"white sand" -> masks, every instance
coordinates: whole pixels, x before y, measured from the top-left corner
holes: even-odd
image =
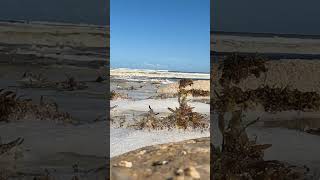
[[[98,122],[93,124],[89,124],[77,126],[67,125],[68,126],[58,125],[54,122],[42,121],[30,121],[26,122],[14,122],[7,124],[1,124],[0,127],[1,137],[3,142],[9,142],[19,137],[23,137],[25,141],[21,146],[24,150],[23,151],[24,156],[20,159],[18,159],[19,165],[22,169],[39,170],[39,167],[45,167],[59,169],[63,170],[71,168],[71,165],[78,162],[84,167],[88,167],[90,168],[100,166],[104,161],[104,157],[106,157],[107,143],[106,137],[107,131],[106,126],[106,122]],[[2,157],[0,162],[11,162],[13,159],[2,159],[7,157]],[[78,157],[76,161],[74,157]],[[62,158],[62,160],[56,160]]]
[[[211,136],[209,131],[202,132],[198,131],[191,131],[175,130],[167,131],[169,130],[153,131],[140,131],[121,128],[111,128],[110,135],[111,136],[110,141],[110,156],[112,157],[143,147],[157,144],[161,144],[171,142],[176,142],[189,139]]]
[[[209,130],[202,132],[199,130],[169,130],[154,130],[150,131],[144,130],[137,130],[122,128],[117,128],[111,127],[110,132],[110,156],[112,157],[143,147],[152,145],[185,140],[190,139],[210,136]],[[176,98],[171,98],[169,99],[163,99],[159,100],[151,99],[135,101],[127,100],[123,100],[111,101],[111,106],[118,105],[116,109],[117,113],[121,114],[130,111],[149,111],[148,106],[151,105],[155,112],[169,112],[167,107],[172,107],[170,108],[178,107],[178,103]],[[189,104],[194,107],[194,111],[206,114],[209,114],[210,108],[209,104],[194,102]]]
[[[110,75],[115,77],[116,78],[122,78],[127,80],[128,78],[139,77],[158,78],[177,78],[206,79],[210,79],[210,74],[206,73],[197,73],[177,72],[172,72],[165,70],[157,70],[139,69],[117,68],[118,69],[111,69],[110,71]]]
[[[290,130],[282,128],[269,128],[249,127],[247,131],[250,138],[254,139],[254,136],[257,136],[258,143],[267,144],[272,144],[272,147],[266,150],[265,155],[265,160],[276,160],[288,162],[292,164],[299,165],[305,165],[312,169],[313,172],[320,172],[320,158],[319,154],[320,150],[320,144],[318,143],[320,140],[320,136],[305,133],[294,130]],[[214,129],[212,136],[213,136],[215,146],[216,145],[220,145],[222,137],[218,129],[216,121],[213,125]]]
[[[117,105],[119,106],[115,109],[122,112],[129,111],[133,111],[131,110],[138,111],[147,111],[149,110],[148,106],[150,105],[155,112],[170,112],[167,107],[173,108],[174,110],[174,108],[179,106],[179,103],[177,102],[177,98],[171,98],[167,99],[150,99],[134,101],[128,100],[119,100],[111,101],[110,103],[111,107]],[[208,104],[197,102],[190,102],[189,105],[193,107],[195,112],[203,113],[207,113],[209,114],[210,109],[210,105]]]

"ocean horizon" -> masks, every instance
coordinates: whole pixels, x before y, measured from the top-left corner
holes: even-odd
[[[206,74],[210,74],[210,71],[198,71],[178,70],[162,69],[158,69],[142,68],[137,68],[121,67],[110,67],[110,70],[121,70],[138,71],[150,71],[161,72],[165,72],[182,73],[193,73]]]

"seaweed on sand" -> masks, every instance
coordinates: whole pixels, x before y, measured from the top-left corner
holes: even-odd
[[[264,155],[264,151],[272,146],[271,144],[257,144],[256,139],[250,140],[246,132],[246,128],[258,121],[259,118],[246,124],[242,123],[242,110],[232,111],[232,117],[226,129],[223,125],[219,124],[219,129],[223,136],[223,143],[220,149],[213,147],[212,164],[212,169],[214,173],[214,179],[241,179],[245,180],[250,179],[282,179],[286,180],[303,179],[308,171],[307,167],[300,167],[294,166],[278,161],[266,161],[263,159]],[[219,123],[223,121],[220,118]]]
[[[15,148],[21,145],[24,141],[24,139],[20,137],[16,139],[7,143],[4,143],[0,142],[0,157],[6,156],[7,154],[12,152],[14,148]],[[11,169],[13,168],[8,168],[8,166],[5,167],[7,168],[0,168],[0,180],[7,180],[11,179],[11,178],[16,176],[16,173]]]
[[[291,90],[288,88],[281,89],[277,88],[271,88],[268,86],[261,87],[257,89],[244,91],[240,88],[232,85],[232,83],[237,84],[243,79],[247,78],[251,73],[259,78],[261,72],[266,72],[267,70],[264,66],[263,60],[250,57],[240,56],[234,54],[227,57],[222,68],[222,76],[219,82],[222,88],[221,93],[214,91],[217,98],[213,105],[214,109],[218,114],[218,126],[223,138],[222,142],[221,149],[213,147],[211,158],[212,167],[213,175],[213,179],[245,179],[243,180],[252,179],[302,179],[306,177],[307,169],[288,165],[282,162],[276,161],[266,161],[263,159],[265,150],[273,145],[269,144],[257,144],[256,140],[250,140],[246,132],[247,127],[257,122],[259,118],[246,124],[242,120],[242,112],[250,108],[254,108],[258,103],[264,106],[265,110],[270,112],[288,110],[296,110],[315,109],[319,108],[319,95],[310,92],[304,93],[297,90]],[[225,125],[226,121],[224,117],[226,112],[232,113],[232,117],[227,126]],[[307,101],[301,99],[306,97]]]
[[[104,79],[100,76],[98,76],[95,81],[95,82],[99,82],[99,83],[104,81]]]
[[[181,79],[179,82],[179,89],[180,91],[187,87],[187,86],[191,86],[193,83],[194,82],[190,79]]]
[[[210,91],[203,90],[199,89],[188,89],[190,90],[186,90],[186,92],[187,94],[192,96],[193,97],[206,97],[210,96]],[[175,98],[179,96],[179,93],[172,93],[174,94],[166,93],[162,93],[158,94],[154,96],[149,97],[148,99],[160,99]]]
[[[179,81],[179,85],[178,98],[179,107],[175,109],[169,108],[168,109],[173,113],[167,117],[169,120],[175,122],[175,125],[179,128],[187,129],[189,127],[196,129],[197,128],[207,128],[209,124],[204,121],[204,117],[200,113],[194,112],[193,111],[194,107],[191,107],[188,103],[187,97],[189,92],[189,91],[185,89],[188,86],[192,85],[193,81],[189,79],[183,79]]]
[[[96,82],[100,83],[107,80],[107,78],[104,78],[100,73],[96,79],[95,78],[95,82]]]
[[[49,85],[48,82],[47,77],[46,77],[41,73],[39,73],[25,72],[22,77],[22,80],[18,81],[23,84],[23,86],[27,87],[28,88],[32,88],[45,87]]]
[[[288,87],[282,88],[272,88],[268,86],[264,86],[257,89],[246,92],[245,94],[248,98],[253,99],[257,99],[257,101],[261,103],[267,112],[271,112],[291,110],[301,111],[305,111],[312,110],[310,111],[319,110],[320,104],[320,95],[315,92],[302,92],[296,89],[292,89]]]
[[[146,116],[134,124],[133,127],[140,129],[163,129],[165,128],[170,129],[174,128],[185,129],[189,128],[198,129],[204,129],[209,127],[209,123],[203,115],[199,113],[193,111],[194,107],[191,107],[188,103],[187,97],[188,95],[188,90],[184,89],[188,86],[192,85],[192,80],[188,79],[183,79],[179,81],[179,85],[178,100],[179,106],[174,109],[169,107],[168,110],[172,113],[165,117],[156,117],[160,113],[155,113],[149,105],[149,111]]]
[[[65,123],[72,123],[73,120],[69,113],[59,111],[58,106],[55,102],[47,103],[41,95],[40,104],[35,104],[29,99],[24,99],[20,96],[18,97],[15,92],[9,91],[3,90],[5,89],[0,89],[0,121],[10,122],[16,120],[26,119],[29,117],[41,120],[49,119],[50,120],[61,121]]]
[[[66,80],[61,82],[61,81],[56,82],[52,81],[49,81],[43,74],[39,73],[40,74],[36,74],[29,72],[25,72],[22,77],[22,79],[18,81],[18,82],[22,84],[23,87],[28,88],[53,88],[59,90],[65,90],[69,91],[86,89],[87,87],[85,82],[77,81],[75,77],[66,74]],[[102,77],[99,76],[94,82],[99,82],[103,81]]]
[[[21,145],[23,143],[24,139],[22,138],[17,138],[17,139],[8,143],[0,143],[0,155],[2,155],[8,152],[15,147]]]
[[[249,108],[253,108],[257,104],[261,104],[266,112],[275,112],[291,110],[302,111],[312,111],[319,110],[320,104],[320,95],[315,92],[302,92],[296,89],[292,89],[288,87],[282,88],[271,87],[267,85],[255,89],[251,89],[244,92],[240,87],[233,86],[227,89],[229,90],[223,92],[223,94],[219,95],[218,100],[213,104],[216,109],[223,109],[224,105],[225,107],[229,106],[228,109],[232,106],[241,105],[245,109]]]
[[[225,58],[221,66],[218,67],[219,70],[222,70],[222,74],[220,79],[219,80],[219,81],[222,86],[226,86],[232,83],[238,84],[241,80],[246,78],[251,74],[252,74],[256,77],[260,77],[261,73],[263,73],[267,72],[267,67],[266,69],[265,63],[267,60],[261,57],[256,55],[254,56],[246,56],[235,53],[233,53]]]
[[[187,91],[189,92],[187,93],[189,93],[194,97],[202,97],[209,96],[210,95],[210,91],[203,90],[199,89],[191,89]]]
[[[113,90],[110,92],[110,100],[124,99],[128,99],[128,94],[122,94]]]
[[[0,121],[8,121],[9,114],[10,115],[13,111],[14,108],[17,104],[17,98],[15,93],[11,91],[5,91],[4,89],[0,89]]]
[[[230,121],[229,126],[224,132],[224,142],[221,150],[214,147],[212,151],[212,167],[214,174],[214,179],[224,179],[222,180],[237,179],[243,180],[252,179],[281,179],[288,180],[299,179],[303,179],[308,171],[307,167],[300,167],[294,166],[278,161],[273,160],[269,161],[265,161],[263,158],[264,156],[264,152],[267,148],[271,147],[271,144],[257,144],[256,140],[249,140],[248,136],[245,130],[249,125],[257,121],[258,119],[244,126],[243,126],[241,122],[241,118],[242,110],[232,112],[232,118]]]
[[[149,106],[149,110],[145,116],[134,124],[130,126],[132,127],[139,130],[146,129],[162,129],[166,126],[165,125],[161,119],[156,116],[160,113],[155,113],[153,109],[152,109],[150,105]]]
[[[87,87],[85,83],[83,82],[77,81],[75,77],[71,76],[66,74],[66,78],[68,78],[64,81],[56,84],[62,89],[65,90],[73,91],[74,90],[79,90],[86,89]]]

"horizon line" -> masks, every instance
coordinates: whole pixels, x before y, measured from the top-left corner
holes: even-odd
[[[307,37],[319,38],[320,40],[320,34],[313,34],[295,33],[284,33],[266,32],[258,32],[240,31],[230,31],[214,30],[210,30],[210,34],[217,33],[215,34],[230,35],[236,35],[234,34],[241,35],[258,35],[271,36],[288,37]]]

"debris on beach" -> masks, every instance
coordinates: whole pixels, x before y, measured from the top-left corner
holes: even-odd
[[[179,81],[179,88],[178,97],[179,107],[175,109],[169,108],[168,109],[173,113],[167,117],[171,122],[175,122],[175,125],[179,128],[186,129],[189,127],[191,127],[195,129],[199,128],[204,129],[204,128],[208,128],[208,122],[207,124],[205,120],[204,122],[204,118],[200,113],[194,112],[193,111],[193,107],[189,106],[187,102],[188,102],[187,98],[189,91],[184,89],[188,86],[192,85],[192,80],[188,79],[184,79]]]
[[[283,88],[269,87],[268,85],[261,87],[256,89],[244,91],[240,88],[235,86],[229,88],[228,91],[224,91],[222,95],[220,95],[218,99],[214,105],[217,110],[221,108],[216,106],[222,106],[226,103],[233,104],[242,104],[245,108],[250,106],[253,108],[256,104],[261,104],[266,112],[275,112],[291,110],[300,111],[314,111],[319,110],[320,106],[320,95],[315,92],[302,92],[296,89],[291,89],[288,87]]]
[[[266,112],[274,112],[291,110],[300,111],[315,111],[320,109],[320,95],[316,92],[303,92],[296,89],[292,89],[289,85],[282,88],[268,85],[263,85],[255,89],[242,90],[241,88],[236,86],[242,80],[253,74],[257,77],[259,77],[261,73],[266,73],[268,70],[265,65],[266,60],[258,56],[246,56],[235,53],[234,54],[227,56],[223,62],[219,64],[218,69],[222,71],[222,74],[219,80],[222,90],[219,94],[216,89],[212,95],[216,97],[212,104],[216,110],[223,109],[223,106],[232,106],[241,105],[244,109],[253,108],[260,103],[264,108]],[[232,107],[224,107],[229,109]]]
[[[189,85],[185,84],[185,88],[184,88],[187,92],[188,96],[195,97],[209,97],[210,95],[210,84],[209,80],[199,80],[193,81],[193,79],[191,84]],[[180,82],[181,80],[184,81],[184,79],[181,79],[179,82],[175,83],[168,84],[157,89],[157,93],[155,97],[153,98],[159,98],[163,99],[168,98],[178,97],[179,93],[180,86]],[[187,81],[184,83],[188,83]]]
[[[191,90],[187,90],[186,92],[188,96],[190,95],[192,97],[209,97],[210,95],[210,91],[203,90],[199,89],[189,89]],[[162,99],[173,98],[177,98],[179,95],[179,93],[161,93],[163,94],[158,94],[149,98],[150,99],[154,98],[157,99]]]
[[[199,89],[190,89],[192,90],[188,90],[188,94],[190,94],[194,97],[202,97],[209,96],[210,95],[210,91],[203,90]]]
[[[0,76],[1,83],[0,98],[0,122],[1,126],[0,149],[0,180],[47,180],[62,179],[66,180],[107,179],[106,171],[107,167],[102,170],[94,168],[100,165],[104,165],[106,161],[103,154],[104,148],[95,151],[98,156],[87,156],[91,150],[74,147],[67,149],[68,143],[77,145],[77,139],[85,137],[85,141],[89,141],[94,146],[104,146],[104,144],[94,143],[100,133],[99,129],[103,128],[104,124],[92,122],[96,118],[100,120],[106,117],[104,105],[107,88],[104,86],[108,78],[106,74],[109,67],[106,60],[109,54],[108,47],[108,29],[104,26],[98,26],[44,22],[2,22],[1,23],[0,42],[1,65]],[[82,166],[77,173],[70,167],[74,163],[78,163]],[[68,160],[55,163],[55,158]],[[64,148],[69,154],[59,154]],[[90,133],[86,127],[92,128]]]
[[[265,63],[267,60],[257,55],[253,56],[246,56],[235,53],[233,53],[225,58],[218,68],[218,70],[222,71],[222,73],[221,77],[219,81],[222,86],[232,83],[238,84],[241,80],[246,78],[250,75],[253,74],[256,78],[260,77],[262,73],[266,73],[268,70],[266,67]]]
[[[110,100],[124,99],[128,99],[128,94],[122,94],[113,90],[110,92]]]
[[[235,85],[252,74],[257,78],[262,73],[268,72],[264,65],[265,60],[252,56],[240,56],[236,54],[232,54],[226,58],[224,62],[220,65],[219,69],[222,70],[222,75],[219,81],[221,87],[220,91],[216,90],[214,92],[215,97],[212,103],[214,110],[218,115],[218,124],[220,132],[222,135],[222,143],[220,147],[216,147],[212,146],[211,155],[211,163],[212,171],[217,172],[212,175],[216,179],[286,179],[294,180],[303,179],[307,176],[308,168],[295,166],[275,160],[271,161],[264,160],[264,151],[272,146],[272,144],[257,144],[257,139],[250,140],[246,132],[246,128],[259,121],[259,116],[257,119],[247,123],[243,122],[243,111],[250,109],[254,109],[259,103],[263,106],[266,112],[275,112],[289,110],[315,110],[319,109],[320,101],[320,97],[317,93],[309,92],[301,92],[296,89],[292,90],[288,87],[282,88],[277,88],[266,86],[260,87],[256,89],[243,90]],[[224,115],[229,111],[232,115],[231,119],[227,122]]]
[[[215,173],[214,174],[215,179],[283,179],[298,180],[305,178],[308,172],[308,168],[304,167],[293,166],[286,163],[274,160],[267,161],[263,159],[264,155],[264,151],[272,146],[271,144],[257,144],[256,140],[250,140],[246,132],[246,128],[247,126],[243,126],[241,122],[241,111],[235,111],[232,116],[231,121],[228,128],[223,131],[224,140],[221,148],[213,147],[212,152],[212,169]]]
[[[13,109],[17,103],[17,98],[15,93],[11,91],[5,91],[4,89],[0,89],[0,121],[8,121],[8,118],[11,113],[12,115]]]
[[[14,92],[2,89],[0,89],[0,121],[8,122],[26,119],[50,120],[58,121],[59,122],[70,123],[74,121],[69,113],[59,111],[58,106],[55,102],[46,102],[42,95],[39,104],[34,103],[29,99],[24,99],[19,96]]]
[[[53,81],[49,81],[43,74],[39,73],[40,74],[36,74],[29,72],[25,72],[22,77],[23,78],[17,82],[20,83],[22,87],[27,88],[50,88],[58,90],[71,91],[78,90],[82,90],[87,88],[86,83],[84,82],[77,81],[75,77],[68,75],[66,75],[66,80],[64,81],[55,82]],[[95,81],[97,82],[100,80],[98,79]]]
[[[24,139],[22,138],[17,138],[17,139],[12,141],[8,143],[2,143],[1,141],[0,146],[0,156],[8,152],[15,147],[21,145],[24,141]]]
[[[33,88],[38,87],[46,87],[48,84],[47,78],[41,73],[39,73],[25,72],[22,77],[22,79],[18,81],[20,83],[25,87]]]
[[[155,113],[149,105],[149,111],[142,119],[138,120],[135,124],[131,125],[131,127],[135,127],[137,129],[170,129],[175,128],[182,129],[186,129],[190,128],[195,129],[205,129],[209,127],[209,123],[208,119],[201,114],[193,111],[193,107],[190,106],[187,99],[189,91],[184,89],[194,83],[189,79],[182,79],[179,84],[179,88],[178,99],[179,106],[174,109],[168,107],[168,109],[171,113],[167,116],[163,117],[156,116],[160,113]]]
[[[149,110],[140,120],[136,120],[136,122],[132,125],[128,126],[138,130],[147,129],[151,130],[152,129],[164,129],[164,128],[169,126],[166,121],[162,118],[156,116],[160,113],[155,113],[153,109],[149,105]]]
[[[226,129],[223,125],[219,124],[219,129],[223,136],[223,140],[221,148],[215,147],[212,148],[212,171],[216,172],[213,176],[217,179],[283,179],[298,180],[305,178],[309,168],[295,166],[282,162],[274,160],[267,161],[263,159],[264,155],[264,151],[272,146],[271,144],[257,144],[257,139],[250,140],[246,132],[246,128],[258,121],[259,118],[251,122],[244,124],[242,120],[242,110],[232,111],[232,117]],[[219,119],[219,123],[222,123],[221,119]]]
[[[75,90],[79,90],[86,89],[87,87],[85,83],[83,82],[81,82],[77,81],[75,77],[68,75],[66,75],[66,79],[67,78],[65,81],[56,83],[56,84],[59,89],[71,91]]]
[[[106,80],[107,79],[103,78],[100,74],[96,79],[95,82],[99,82],[100,83]]]

